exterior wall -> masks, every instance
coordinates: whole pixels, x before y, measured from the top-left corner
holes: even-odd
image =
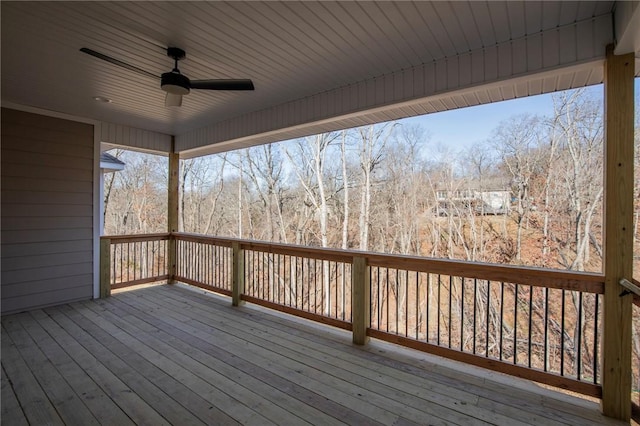
[[[93,217],[94,129],[92,125],[3,108],[1,112],[1,275],[0,282],[2,314],[73,301],[93,298]]]

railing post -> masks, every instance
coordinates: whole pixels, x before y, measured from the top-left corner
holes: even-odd
[[[361,256],[357,256],[353,258],[352,269],[352,311],[353,343],[355,344],[362,345],[366,344],[369,339],[366,332],[370,324],[370,276],[366,258]]]
[[[238,306],[244,303],[240,296],[244,293],[244,254],[239,242],[232,242],[233,260],[233,268],[232,291],[232,306]]]
[[[608,46],[604,72],[605,112],[605,180],[604,203],[605,223],[604,240],[604,268],[605,282],[603,312],[602,370],[602,410],[604,415],[629,422],[631,413],[630,397],[631,389],[631,371],[632,296],[620,296],[624,289],[619,283],[621,279],[631,277],[633,261],[633,196],[634,172],[634,54],[614,55],[613,46]]]
[[[111,292],[111,277],[110,273],[111,269],[111,240],[107,238],[101,238],[100,241],[100,298],[105,298],[110,296]]]
[[[170,235],[168,242],[168,253],[167,266],[169,278],[168,282],[171,284],[175,282],[175,278],[177,274],[176,265],[177,267],[177,243],[173,234],[179,230],[179,154],[175,152],[175,142],[172,136],[171,147],[171,151],[169,154],[168,169],[169,167],[168,188],[168,196],[167,215],[168,231]]]

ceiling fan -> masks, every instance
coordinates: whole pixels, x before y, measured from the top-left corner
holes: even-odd
[[[174,68],[169,72],[165,72],[160,76],[88,48],[84,47],[79,51],[129,70],[161,81],[161,89],[166,92],[165,102],[165,106],[182,106],[182,96],[189,94],[191,89],[208,90],[243,91],[254,90],[253,82],[249,79],[221,79],[191,80],[180,72],[178,68],[178,62],[186,57],[185,51],[176,47],[171,47],[167,48],[167,55],[174,60]]]

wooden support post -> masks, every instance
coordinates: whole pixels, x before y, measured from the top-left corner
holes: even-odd
[[[629,422],[630,417],[631,367],[632,295],[620,296],[624,289],[618,282],[623,278],[630,278],[632,274],[633,250],[633,241],[634,131],[634,67],[635,61],[633,53],[617,56],[613,54],[613,46],[608,46],[605,68],[604,88],[605,92],[604,108],[605,132],[605,189],[604,196],[605,226],[604,263],[605,285],[603,309],[602,372],[602,410],[604,415]]]
[[[245,302],[241,298],[241,296],[244,292],[244,254],[239,242],[232,242],[233,260],[233,269],[232,292],[232,306],[239,306]]]
[[[172,135],[171,150],[169,157],[168,166],[169,170],[168,185],[168,209],[167,214],[168,232],[172,233],[179,231],[179,154],[175,152],[175,142]],[[167,261],[169,280],[167,281],[171,284],[175,282],[175,277],[177,274],[177,243],[173,235],[171,235],[168,242],[168,257]]]
[[[366,332],[370,324],[370,279],[369,268],[366,257],[358,256],[353,258],[352,269],[352,311],[353,343],[355,344],[362,345],[366,344],[369,339]]]
[[[107,238],[101,238],[100,241],[100,298],[105,298],[110,296],[111,292],[111,277],[110,273],[111,269],[111,240]]]

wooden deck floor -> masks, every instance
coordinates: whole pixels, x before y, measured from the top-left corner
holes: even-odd
[[[229,300],[199,293],[179,286],[157,285],[114,294],[110,299],[71,304],[2,317],[2,425],[34,424],[107,425],[148,424],[202,425],[251,424],[257,425],[348,424],[364,425],[527,424],[618,424],[601,416],[595,403],[540,388],[534,384],[376,341],[365,347],[352,346],[349,333],[250,306],[231,308]]]

